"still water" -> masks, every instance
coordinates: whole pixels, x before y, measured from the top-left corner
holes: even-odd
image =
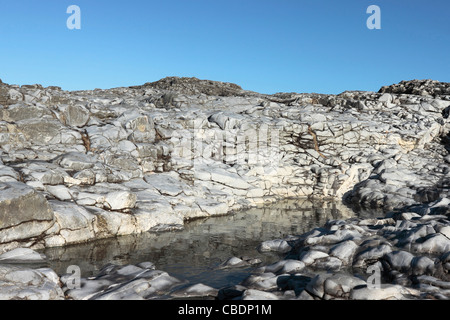
[[[317,227],[323,226],[329,219],[345,219],[361,215],[354,212],[340,202],[335,202],[300,200],[286,200],[272,205],[251,209],[225,216],[197,220],[187,223],[183,230],[158,233],[148,233],[103,240],[61,248],[48,248],[44,252],[48,259],[50,267],[60,275],[65,274],[68,266],[79,265],[83,277],[93,276],[104,266],[109,263],[121,265],[136,264],[146,261],[153,262],[158,270],[162,270],[177,278],[194,283],[202,283],[217,288],[239,283],[251,273],[252,267],[237,269],[218,269],[219,265],[234,256],[239,257],[245,256],[260,259],[264,265],[280,260],[282,256],[272,253],[259,253],[257,247],[263,241],[284,238],[291,235],[299,235]]]

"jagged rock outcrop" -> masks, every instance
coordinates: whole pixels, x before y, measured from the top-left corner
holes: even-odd
[[[207,80],[202,80],[194,78],[167,77],[158,81],[149,83],[139,86],[135,86],[129,87],[135,89],[146,89],[151,88],[173,92],[188,95],[197,95],[202,94],[210,96],[240,96],[245,95],[244,90],[239,85],[231,83]]]
[[[440,82],[436,80],[429,80],[421,80],[401,81],[400,83],[382,87],[379,91],[379,93],[409,94],[413,95],[430,96],[436,97],[441,96],[450,96],[450,83]]]

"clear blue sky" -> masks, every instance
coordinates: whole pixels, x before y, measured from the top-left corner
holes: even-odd
[[[450,83],[450,1],[446,0],[276,0],[130,0],[126,1],[104,0],[0,0],[0,79],[11,84],[30,84],[57,85],[66,90],[90,89],[137,85],[158,80],[167,76],[183,76],[237,83],[245,89],[263,93],[298,92],[338,93],[347,90],[361,90],[376,91],[382,86],[413,79],[433,79]],[[81,30],[69,30],[66,25],[68,5],[79,5],[81,12]],[[365,12],[370,4],[381,7],[381,30],[369,30],[365,24],[370,15]]]

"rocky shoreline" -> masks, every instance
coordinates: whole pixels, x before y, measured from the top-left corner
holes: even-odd
[[[285,257],[273,264],[261,265],[261,260],[250,256],[232,257],[220,264],[217,269],[237,270],[251,267],[251,275],[241,282],[226,287],[215,287],[175,277],[167,272],[157,269],[152,262],[141,262],[137,264],[125,264],[107,263],[94,276],[82,277],[77,273],[58,274],[46,265],[47,256],[27,248],[18,248],[0,255],[0,299],[89,300],[176,300],[180,299],[225,300],[448,300],[450,296],[450,280],[448,271],[450,267],[450,226],[448,218],[448,198],[425,205],[415,205],[399,210],[391,211],[383,218],[352,218],[341,220],[330,220],[324,225],[301,235],[261,242],[258,248],[259,252],[275,252]]]
[[[450,157],[448,151],[450,84],[429,80],[404,82],[383,88],[378,92],[347,91],[339,95],[285,93],[266,95],[243,90],[238,85],[188,78],[167,78],[156,82],[130,88],[69,92],[56,87],[0,85],[0,254],[0,263],[0,298],[57,299],[138,299],[205,297],[225,299],[449,299],[450,236],[448,181]],[[82,289],[68,290],[66,277],[59,278],[51,269],[21,268],[8,260],[40,260],[33,250],[131,234],[180,228],[191,219],[219,215],[283,199],[303,197],[341,199],[363,208],[383,209],[388,214],[380,219],[354,219],[330,221],[324,226],[292,238],[262,242],[260,249],[286,252],[287,258],[273,265],[259,266],[247,280],[230,288],[209,288],[201,284],[186,285],[148,263],[130,266],[106,266],[98,276],[82,280]],[[230,257],[230,268],[249,263],[246,259]],[[368,268],[376,273],[367,275]]]

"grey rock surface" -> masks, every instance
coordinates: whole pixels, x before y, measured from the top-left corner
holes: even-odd
[[[378,219],[332,221],[301,236],[285,239],[261,241],[260,251],[273,251],[288,254],[288,261],[272,267],[248,280],[249,288],[241,290],[243,298],[264,297],[263,291],[280,298],[358,298],[366,294],[353,280],[340,275],[328,281],[323,277],[315,278],[321,269],[336,273],[348,268],[364,270],[376,264],[390,284],[386,295],[373,292],[374,298],[431,297],[448,297],[447,288],[450,244],[448,215],[449,199],[450,101],[449,84],[430,80],[412,80],[381,88],[379,92],[346,91],[338,95],[287,93],[268,95],[247,91],[234,84],[189,78],[172,77],[139,86],[69,92],[56,87],[0,84],[0,254],[16,248],[40,249],[156,230],[180,229],[187,220],[220,215],[288,198],[318,198],[343,199],[357,210],[382,209],[387,215]],[[114,293],[103,297],[124,297],[136,287],[147,293],[148,279],[138,279],[123,286],[123,293]],[[277,294],[278,283],[289,289]],[[311,274],[297,274],[305,270],[316,270]],[[311,284],[305,279],[316,279]]]
[[[64,294],[61,288],[59,278],[53,270],[46,268],[33,269],[6,265],[0,265],[0,300],[64,300]]]
[[[20,182],[6,182],[0,184],[0,220],[1,224],[0,231],[0,242],[6,244],[16,241],[31,240],[40,236],[54,224],[54,214],[48,202],[43,195],[38,192],[33,188],[26,185]]]
[[[353,218],[342,220],[330,220],[322,227],[299,236],[291,241],[291,249],[282,260],[270,265],[257,267],[253,274],[240,284],[240,295],[234,294],[233,298],[239,297],[245,299],[244,290],[256,289],[265,292],[276,293],[279,299],[283,299],[285,293],[293,289],[295,294],[288,299],[302,299],[331,300],[335,299],[370,300],[450,299],[449,255],[448,239],[440,230],[445,233],[450,221],[448,199],[440,199],[432,203],[419,205],[388,212],[384,218],[373,219]],[[351,231],[349,238],[335,235],[342,234],[344,230]],[[422,214],[409,214],[411,209]],[[224,289],[221,296],[227,298]]]

